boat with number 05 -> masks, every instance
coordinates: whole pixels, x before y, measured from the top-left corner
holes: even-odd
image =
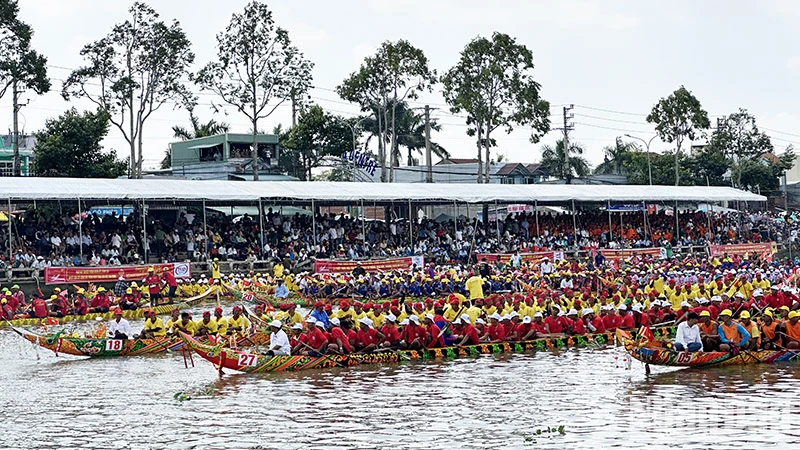
[[[617,337],[631,357],[644,363],[650,365],[685,367],[708,367],[728,365],[757,364],[767,364],[800,361],[800,351],[794,351],[786,349],[778,350],[760,350],[756,351],[740,350],[733,352],[695,352],[677,351],[671,348],[664,347],[662,343],[657,341],[648,342],[635,340],[629,333],[617,329]]]

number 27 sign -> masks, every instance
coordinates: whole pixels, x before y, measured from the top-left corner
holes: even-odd
[[[246,366],[253,367],[257,365],[257,354],[239,353],[238,364],[240,366]]]

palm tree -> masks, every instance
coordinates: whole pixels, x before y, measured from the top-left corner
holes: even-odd
[[[174,137],[183,140],[188,140],[211,136],[229,132],[229,125],[224,122],[218,122],[212,119],[205,123],[200,123],[199,119],[193,114],[193,110],[189,109],[189,113],[190,117],[191,129],[178,125],[172,127]],[[167,169],[171,167],[171,156],[169,148],[165,151],[165,155],[160,164],[162,169]]]
[[[621,137],[617,137],[614,146],[606,146],[603,150],[605,154],[604,162],[596,167],[594,172],[597,174],[615,174],[622,175],[625,164],[631,160],[631,153],[639,148],[635,144],[628,142],[624,142]]]
[[[422,155],[425,145],[425,128],[424,115],[416,113],[412,110],[403,105],[403,109],[399,111],[397,127],[398,136],[397,137],[398,146],[405,147],[408,151],[407,160],[408,166],[414,166],[417,160],[413,157],[415,152]],[[449,158],[450,156],[449,152],[436,142],[431,141],[431,152],[442,159]],[[430,126],[432,131],[441,131],[441,126],[436,119],[431,119]]]
[[[551,176],[565,180],[567,184],[571,184],[573,178],[587,176],[590,172],[589,166],[587,160],[581,156],[585,151],[584,147],[580,144],[570,142],[568,151],[565,151],[564,140],[558,140],[555,146],[545,145],[542,149],[542,166]]]

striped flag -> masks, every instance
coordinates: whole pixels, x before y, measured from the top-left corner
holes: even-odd
[[[647,341],[651,341],[655,340],[655,337],[649,326],[646,325],[642,325],[639,329],[637,334],[643,339]]]

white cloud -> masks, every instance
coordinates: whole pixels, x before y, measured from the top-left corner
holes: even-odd
[[[800,55],[794,55],[796,56],[791,56],[787,58],[786,63],[786,67],[790,72],[795,73],[800,73]]]

